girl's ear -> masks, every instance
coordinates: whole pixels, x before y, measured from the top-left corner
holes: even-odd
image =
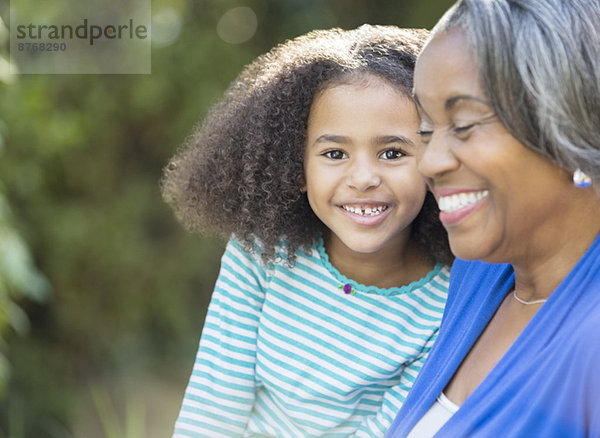
[[[301,193],[305,193],[307,192],[307,188],[305,179],[304,175],[300,178],[299,182],[300,190]]]

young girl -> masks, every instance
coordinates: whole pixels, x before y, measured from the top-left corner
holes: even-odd
[[[186,225],[193,230],[216,230],[231,237],[226,249],[201,338],[198,354],[175,429],[175,437],[263,436],[282,437],[336,436],[383,436],[405,398],[436,337],[446,298],[450,255],[445,234],[437,219],[437,208],[416,168],[418,116],[411,96],[414,62],[427,32],[378,26],[363,26],[355,30],[314,31],[277,47],[248,66],[237,78],[188,143],[167,166],[162,184],[163,195]]]

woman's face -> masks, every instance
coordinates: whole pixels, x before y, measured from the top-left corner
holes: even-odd
[[[440,218],[448,232],[451,248],[455,255],[464,259],[477,259],[489,262],[512,262],[528,255],[535,247],[549,237],[548,218],[561,215],[572,186],[566,173],[519,142],[506,130],[489,105],[481,86],[476,65],[465,34],[459,28],[435,37],[423,51],[416,65],[414,90],[421,122],[420,129],[423,144],[417,155],[419,170],[424,175],[440,206]]]

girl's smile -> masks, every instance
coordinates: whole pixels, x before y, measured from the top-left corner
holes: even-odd
[[[374,226],[382,222],[386,218],[390,211],[389,204],[366,201],[354,204],[353,203],[340,205],[341,207],[351,220],[360,225],[369,226]]]

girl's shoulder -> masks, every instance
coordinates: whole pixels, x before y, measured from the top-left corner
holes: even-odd
[[[288,248],[288,244],[285,236],[281,236],[278,242],[274,246],[268,258],[264,257],[267,248],[263,240],[255,236],[251,236],[247,238],[241,238],[234,234],[230,236],[225,252],[236,252],[245,258],[252,261],[264,269],[272,269],[274,265],[294,265],[289,261]],[[302,250],[297,250],[295,256],[303,256],[307,252]]]

